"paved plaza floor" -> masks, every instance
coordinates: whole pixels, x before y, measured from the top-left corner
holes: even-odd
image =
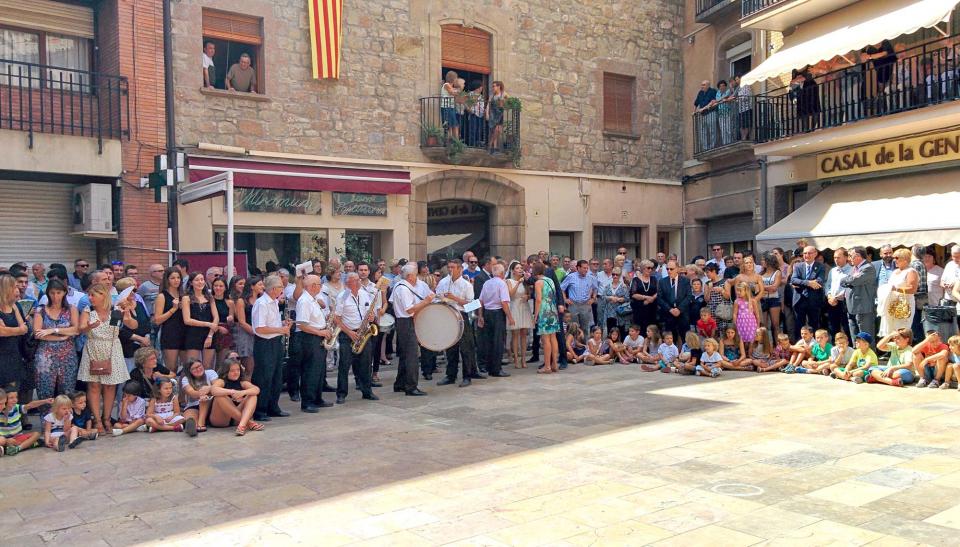
[[[150,542],[189,545],[754,545],[957,545],[960,539],[960,392],[856,385],[816,376],[738,373],[716,380],[639,372],[636,366],[577,367],[546,377],[526,368],[510,378],[477,381],[469,388],[427,386],[430,397],[403,397],[381,388],[379,402],[363,401],[353,392],[346,404],[309,416],[298,411],[242,438],[215,429],[194,439],[175,433],[143,434],[97,440],[60,455],[43,448],[0,459],[0,534],[6,545],[125,545]],[[390,387],[393,368],[382,376]],[[285,409],[299,408],[282,397]]]

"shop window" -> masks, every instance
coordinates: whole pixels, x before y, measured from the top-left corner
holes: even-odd
[[[633,135],[633,117],[634,93],[636,81],[635,77],[609,73],[603,73],[603,116],[604,132],[622,135]]]
[[[263,27],[261,18],[213,10],[204,9],[202,17],[203,38],[199,46],[204,52],[208,43],[213,44],[214,50],[213,60],[215,73],[212,83],[215,88],[228,89],[226,77],[232,66],[241,64],[241,58],[247,55],[255,75],[256,85],[250,90],[261,94],[265,92],[263,52]]]
[[[594,257],[609,258],[615,257],[619,248],[626,248],[629,258],[642,257],[643,228],[637,227],[605,226],[594,226]]]
[[[8,85],[14,87],[39,87],[42,81],[48,88],[78,92],[90,92],[90,73],[93,44],[91,39],[35,30],[24,30],[8,28],[0,28],[0,85]]]

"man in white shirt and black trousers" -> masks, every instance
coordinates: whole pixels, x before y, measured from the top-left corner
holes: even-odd
[[[376,310],[372,308],[372,298],[369,292],[361,290],[358,273],[352,272],[346,275],[346,287],[337,297],[334,319],[341,328],[339,336],[339,363],[337,385],[337,404],[343,404],[349,391],[349,372],[351,365],[363,399],[372,400],[380,400],[372,391],[370,362],[371,342],[366,343],[360,354],[353,353],[352,344],[359,339],[359,330],[365,318],[372,324],[375,320]]]
[[[331,336],[327,320],[327,311],[321,307],[317,299],[321,289],[321,277],[311,274],[303,278],[302,293],[296,302],[296,321],[298,328],[300,365],[302,374],[299,384],[299,392],[302,412],[315,413],[322,407],[331,407],[331,403],[322,400],[323,384],[322,380],[325,376],[326,352],[323,342]]]
[[[403,392],[409,396],[423,396],[427,394],[418,388],[418,352],[419,346],[414,328],[413,317],[422,309],[431,303],[435,296],[424,282],[417,279],[417,263],[407,263],[401,270],[402,279],[393,289],[391,300],[396,318],[397,344],[399,359],[398,373],[393,387],[395,392]]]
[[[486,371],[492,377],[509,377],[509,373],[502,371],[501,360],[505,345],[506,329],[507,324],[513,325],[514,321],[509,308],[510,300],[509,292],[504,279],[504,266],[500,264],[493,264],[492,269],[492,277],[485,282],[479,296],[482,309],[482,315],[478,320],[477,325],[480,330],[478,336],[483,351],[479,353],[486,359]]]
[[[370,265],[365,262],[361,262],[355,266],[360,279],[360,288],[369,294],[372,302],[376,302],[379,294],[381,297],[376,313],[378,320],[386,311],[387,303],[387,299],[383,289],[369,279],[370,273]],[[380,356],[379,350],[383,335],[382,333],[372,337],[368,343],[371,347],[370,355],[371,377],[375,378],[377,373]],[[371,379],[371,387],[383,387],[378,381]]]
[[[454,258],[447,261],[449,275],[438,283],[436,291],[438,295],[454,302],[463,319],[464,326],[462,338],[454,345],[446,351],[446,377],[437,382],[438,386],[454,384],[457,378],[458,366],[462,355],[462,381],[459,387],[465,387],[471,385],[471,379],[482,379],[487,377],[479,373],[476,367],[475,336],[474,331],[467,314],[463,311],[463,306],[473,300],[473,287],[470,281],[463,276],[462,261]]]
[[[282,387],[283,374],[282,367],[283,350],[282,337],[290,332],[290,321],[283,321],[279,310],[278,301],[283,292],[282,282],[278,276],[272,275],[264,279],[264,293],[256,300],[251,313],[251,325],[255,333],[253,355],[255,365],[252,378],[252,382],[261,389],[254,418],[258,421],[270,421],[270,417],[287,417],[289,413],[282,411],[278,403]]]

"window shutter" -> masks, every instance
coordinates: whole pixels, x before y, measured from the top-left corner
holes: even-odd
[[[243,43],[258,45],[262,44],[262,34],[260,18],[237,14],[204,9],[202,17],[203,35],[208,38],[214,38]]]
[[[635,78],[623,75],[604,73],[603,94],[603,110],[604,130],[624,134],[633,134],[633,99],[635,83]]]
[[[482,30],[467,28],[460,25],[444,25],[441,29],[441,46],[442,66],[449,68],[463,70],[485,74],[491,74],[491,36]]]
[[[0,24],[21,28],[43,31],[91,39],[94,38],[93,9],[87,6],[75,5],[49,0],[32,0],[28,2],[21,0],[0,0]]]

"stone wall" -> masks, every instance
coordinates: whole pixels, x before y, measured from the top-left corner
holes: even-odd
[[[182,0],[174,4],[174,44],[178,142],[185,146],[206,142],[262,150],[384,160],[429,161],[419,151],[419,97],[437,94],[440,86],[440,24],[458,23],[487,30],[493,37],[493,78],[505,81],[507,90],[524,101],[521,132],[524,169],[678,179],[682,157],[681,54],[679,47],[682,15],[681,0],[651,0],[613,3],[542,0],[498,0],[485,5],[457,0],[353,0],[344,3],[342,67],[340,80],[312,80],[311,75],[306,0]],[[262,101],[201,93],[200,63],[203,7],[262,17],[265,37],[265,89],[268,100]],[[636,76],[635,138],[605,137],[602,131],[602,71]]]

